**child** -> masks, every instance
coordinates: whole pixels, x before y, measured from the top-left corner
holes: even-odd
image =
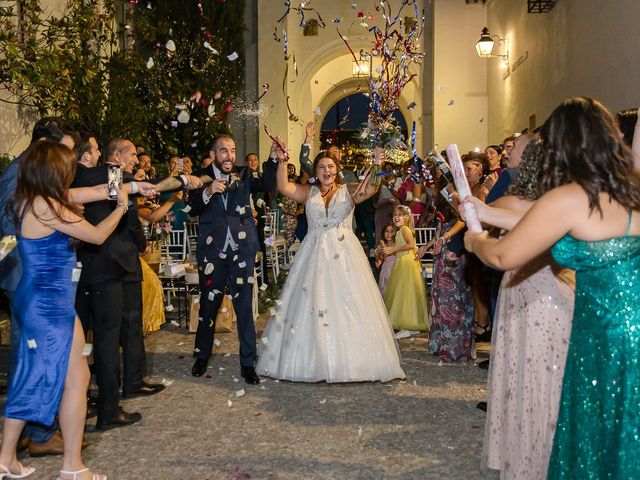
[[[428,331],[428,312],[425,287],[421,272],[420,264],[416,257],[416,251],[411,210],[405,206],[398,206],[393,213],[393,222],[398,229],[395,240],[395,246],[382,247],[382,255],[396,255],[397,259],[389,279],[384,295],[384,299],[393,328],[401,331],[396,334],[396,338],[404,338],[421,331]]]
[[[395,247],[395,240],[396,228],[391,222],[385,226],[383,233],[383,237],[380,241],[378,246],[375,250],[375,265],[380,271],[379,279],[378,283],[380,291],[384,295],[390,275],[396,262],[396,255],[382,255],[382,249],[386,247]]]

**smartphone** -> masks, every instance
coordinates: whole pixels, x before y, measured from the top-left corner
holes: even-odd
[[[181,156],[180,158],[177,158],[176,163],[178,169],[178,173],[184,173],[184,160]]]
[[[117,200],[117,192],[116,188],[123,188],[123,182],[122,169],[117,165],[109,164],[108,169],[108,195],[111,200]]]

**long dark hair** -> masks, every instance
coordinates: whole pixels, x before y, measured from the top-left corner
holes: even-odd
[[[522,199],[534,201],[538,199],[541,194],[539,187],[542,180],[542,167],[544,160],[544,152],[540,140],[531,140],[522,152],[522,159],[518,169],[518,174],[515,180],[508,189],[508,194],[517,196]]]
[[[21,159],[18,172],[16,192],[12,200],[12,210],[17,223],[22,212],[32,207],[36,197],[42,197],[48,206],[58,219],[65,223],[69,223],[62,218],[61,213],[63,208],[80,215],[79,210],[68,200],[68,190],[75,176],[77,159],[73,151],[61,144],[45,141],[37,141],[30,146]],[[50,221],[52,218],[42,218],[33,212],[36,217],[44,221]],[[22,210],[17,211],[22,204]],[[54,206],[55,201],[59,206]]]
[[[543,164],[543,179],[540,185],[541,193],[571,182],[577,182],[587,194],[591,211],[596,209],[603,215],[598,196],[600,192],[607,192],[610,197],[624,207],[636,210],[640,209],[640,177],[634,169],[632,152],[623,143],[621,133],[612,116],[601,103],[595,100],[583,97],[575,97],[563,101],[552,113],[540,130],[540,134],[545,152]]]

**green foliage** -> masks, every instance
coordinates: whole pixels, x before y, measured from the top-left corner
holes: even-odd
[[[117,0],[69,0],[61,17],[47,16],[37,0],[20,0],[20,15],[15,2],[2,2],[11,6],[0,7],[0,87],[6,91],[0,100],[34,108],[39,115],[58,115],[92,130],[102,142],[117,136],[129,138],[149,151],[153,159],[163,161],[173,154],[190,155],[195,160],[207,155],[212,134],[229,130],[226,121],[234,98],[243,86],[244,70],[243,22],[244,2],[202,2],[202,12],[198,3],[179,0],[148,0],[128,3]],[[190,115],[188,122],[178,122],[178,106]],[[115,20],[124,11],[129,25],[116,25]],[[226,57],[236,51],[239,58],[232,62]],[[175,51],[166,47],[170,39],[175,45]],[[127,49],[118,49],[119,43],[127,44]],[[153,58],[153,67],[146,62]]]
[[[0,154],[0,174],[2,174],[9,164],[13,161],[13,157],[8,154]]]

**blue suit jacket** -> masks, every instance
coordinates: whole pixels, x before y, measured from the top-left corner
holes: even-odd
[[[203,262],[205,257],[210,261],[214,259],[224,257],[224,248],[228,231],[230,231],[234,241],[238,246],[237,254],[247,258],[254,256],[259,248],[256,226],[252,214],[250,202],[250,193],[260,191],[269,192],[274,190],[277,162],[268,161],[264,163],[264,172],[261,177],[255,176],[246,168],[241,171],[238,182],[228,188],[225,194],[215,193],[205,206],[202,196],[203,189],[195,190],[189,195],[190,216],[200,216],[197,249],[199,262]],[[196,176],[205,175],[215,178],[213,166],[211,165],[194,173]],[[223,195],[226,195],[226,209],[223,200]]]
[[[0,178],[0,237],[7,235],[16,235],[16,226],[14,218],[7,209],[9,201],[16,191],[19,163],[22,157],[22,153],[7,167]],[[0,288],[12,292],[14,292],[22,276],[22,262],[17,248],[15,248],[4,260],[0,261]]]

